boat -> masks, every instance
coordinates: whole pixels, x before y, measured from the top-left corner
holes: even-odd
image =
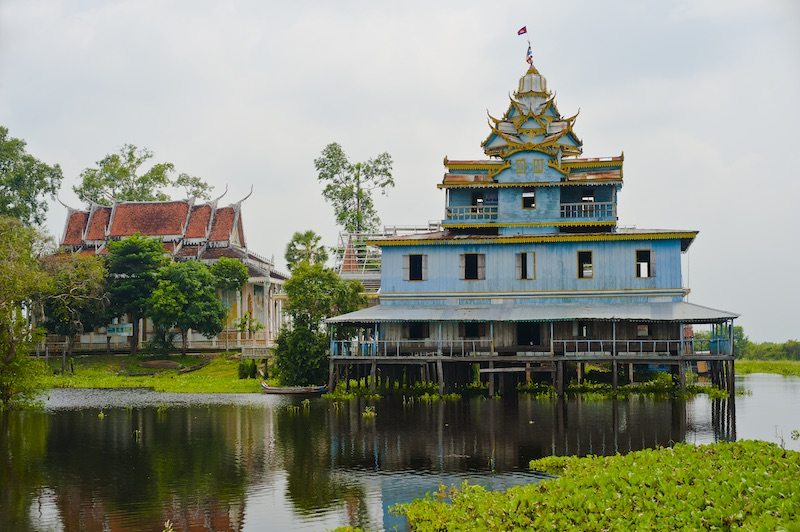
[[[324,393],[327,389],[327,385],[318,386],[296,387],[279,387],[271,386],[262,380],[260,384],[265,393],[270,394],[302,395],[318,395]]]

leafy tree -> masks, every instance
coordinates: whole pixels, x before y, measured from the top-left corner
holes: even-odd
[[[292,328],[284,327],[280,332],[276,340],[276,367],[284,383],[294,385],[306,385],[324,380],[326,369],[325,365],[328,342],[323,326],[323,320],[332,316],[353,311],[367,302],[362,294],[363,287],[359,281],[344,281],[332,270],[325,268],[320,264],[301,262],[295,268],[285,286],[288,300],[286,309],[292,320]]]
[[[32,302],[38,295],[48,292],[52,286],[50,278],[40,267],[35,251],[41,236],[35,229],[24,226],[19,220],[5,216],[0,216],[0,410],[31,401],[39,391],[38,376],[41,370],[40,365],[28,356],[34,346],[41,337],[41,331],[31,326],[29,318],[33,307]]]
[[[133,335],[131,339],[131,353],[135,355],[138,345],[139,321],[144,316],[147,309],[149,296],[156,286],[158,270],[167,260],[164,255],[164,249],[161,241],[137,234],[118,241],[110,241],[108,245],[107,266],[111,316],[129,315],[133,325]]]
[[[209,200],[211,187],[199,178],[183,173],[173,180],[170,175],[174,173],[174,165],[168,162],[155,164],[146,171],[140,172],[141,167],[155,155],[146,148],[139,148],[131,144],[125,144],[117,153],[109,154],[96,163],[98,167],[85,169],[81,174],[81,184],[72,188],[81,200],[110,206],[113,200],[146,201],[162,201],[171,199],[163,189],[174,186],[183,187],[189,195]]]
[[[314,160],[315,167],[318,172],[318,180],[325,185],[322,193],[324,198],[332,204],[335,212],[337,223],[349,232],[373,231],[379,229],[380,219],[373,204],[372,193],[377,190],[385,195],[388,188],[393,187],[392,166],[393,162],[391,156],[385,152],[365,162],[350,163],[341,146],[337,143],[331,143],[323,149],[320,157]]]
[[[61,364],[64,371],[66,358],[72,354],[75,336],[108,323],[108,295],[106,291],[106,271],[103,262],[99,257],[93,255],[63,254],[49,255],[42,260],[43,269],[53,278],[53,289],[44,299],[44,326],[50,332],[67,337],[67,347]]]
[[[324,264],[328,258],[328,254],[324,247],[320,245],[321,237],[311,230],[303,232],[295,232],[286,248],[285,257],[289,270],[293,270],[296,265],[304,261],[313,264]]]
[[[16,218],[29,225],[43,223],[48,209],[46,197],[53,198],[59,189],[63,176],[59,165],[48,166],[25,151],[26,141],[8,136],[8,128],[0,126],[0,214]]]
[[[239,260],[225,257],[221,257],[209,267],[214,279],[214,284],[217,288],[225,290],[238,291],[246,284],[249,278],[249,273],[247,267]]]
[[[198,261],[185,261],[167,264],[159,270],[157,286],[149,299],[150,315],[155,323],[167,329],[175,326],[181,333],[182,339],[181,353],[185,355],[187,348],[187,335],[190,328],[210,338],[222,331],[224,320],[227,314],[224,306],[217,296],[215,289],[215,279],[208,267]]]

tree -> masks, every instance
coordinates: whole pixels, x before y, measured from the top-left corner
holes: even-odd
[[[48,208],[46,197],[54,198],[60,186],[63,176],[59,165],[48,166],[25,151],[26,141],[8,136],[8,129],[0,125],[0,214],[16,218],[28,225],[34,224],[39,225],[44,222]]]
[[[217,288],[224,290],[239,291],[248,282],[249,274],[247,267],[240,260],[225,257],[221,257],[211,265],[210,270],[214,278],[214,283]]]
[[[328,343],[323,324],[324,319],[340,314],[353,311],[366,303],[361,283],[357,281],[344,281],[332,270],[325,268],[320,264],[301,262],[294,269],[291,277],[284,286],[288,300],[286,309],[292,320],[292,328],[284,327],[280,332],[276,340],[276,367],[284,383],[294,385],[306,385],[319,382],[324,379],[326,369],[325,365]]]
[[[166,261],[162,242],[157,239],[147,238],[138,234],[121,240],[109,242],[106,262],[108,274],[108,290],[110,298],[110,313],[115,316],[129,315],[133,326],[131,342],[131,353],[135,354],[138,346],[139,320],[144,316],[148,306],[148,298],[156,286],[158,270]]]
[[[98,256],[60,253],[48,256],[42,260],[43,269],[50,275],[53,281],[52,291],[44,297],[44,326],[50,332],[67,337],[67,345],[62,363],[62,372],[65,368],[67,355],[71,357],[75,336],[109,323],[108,309],[109,299],[106,290],[106,270],[102,260]]]
[[[320,245],[321,237],[311,230],[303,232],[295,232],[286,248],[285,257],[289,270],[293,270],[296,265],[304,261],[313,264],[324,264],[328,258],[328,254],[324,247]]]
[[[40,365],[29,357],[31,350],[41,337],[41,331],[31,325],[30,315],[33,307],[32,302],[39,294],[47,293],[52,285],[50,279],[40,267],[35,251],[42,236],[35,229],[24,226],[18,219],[0,215],[0,411],[33,400],[40,389],[38,376],[41,371]]]
[[[183,187],[188,195],[204,199],[210,199],[209,191],[213,188],[199,178],[183,173],[173,180],[170,175],[174,173],[174,165],[168,162],[154,164],[148,171],[140,172],[141,167],[155,155],[146,148],[139,148],[131,144],[125,144],[117,153],[109,154],[96,163],[98,167],[85,169],[81,174],[81,184],[72,188],[81,200],[109,206],[115,200],[140,201],[163,201],[171,199],[163,189],[174,186]]]
[[[185,261],[167,264],[159,270],[157,285],[149,300],[150,315],[155,323],[167,329],[174,327],[180,331],[182,336],[181,353],[185,355],[187,350],[187,337],[189,329],[198,331],[209,339],[222,331],[225,318],[227,313],[224,306],[217,296],[214,277],[207,266],[197,261]]]
[[[380,219],[373,204],[372,193],[377,190],[385,196],[388,188],[393,187],[392,166],[393,162],[391,156],[385,152],[365,162],[351,164],[339,143],[331,143],[323,149],[320,157],[314,160],[315,167],[318,172],[318,180],[325,185],[322,193],[324,198],[331,203],[334,209],[337,223],[349,232],[373,231],[379,229]]]

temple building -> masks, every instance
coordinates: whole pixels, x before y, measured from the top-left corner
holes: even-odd
[[[565,371],[580,378],[586,362],[606,363],[613,368],[614,384],[619,370],[627,369],[632,380],[634,364],[665,364],[683,381],[688,363],[701,359],[712,362],[719,384],[732,383],[733,368],[731,338],[735,314],[686,302],[689,291],[682,280],[681,259],[699,232],[685,229],[643,229],[618,226],[617,204],[623,184],[624,155],[582,159],[582,142],[574,131],[577,115],[563,118],[543,76],[531,65],[520,81],[502,118],[489,117],[490,135],[481,143],[487,160],[444,160],[446,172],[437,187],[445,191],[445,212],[439,230],[378,238],[368,243],[381,249],[379,305],[329,319],[329,325],[357,326],[362,332],[357,339],[331,342],[331,385],[344,369],[369,363],[371,373],[393,374],[390,364],[421,364],[421,375],[436,375],[441,387],[471,378],[463,367],[477,364],[493,390],[496,375],[521,376],[536,371],[551,371],[557,388],[563,389]],[[711,344],[697,345],[690,334],[694,324],[708,324],[714,332]]]
[[[138,233],[144,236],[158,238],[163,242],[165,255],[176,261],[195,260],[210,264],[222,257],[238,259],[248,267],[249,278],[245,287],[238,292],[221,291],[220,296],[229,310],[226,326],[221,334],[210,340],[197,333],[190,334],[190,348],[271,347],[283,321],[283,298],[279,296],[287,275],[276,270],[272,261],[249,250],[247,246],[242,218],[242,206],[246,198],[222,208],[218,204],[218,200],[199,204],[194,199],[170,201],[114,201],[111,206],[94,204],[87,210],[68,208],[68,214],[60,244],[61,251],[68,252],[105,255],[108,241],[122,239]],[[126,334],[110,335],[105,328],[82,336],[75,349],[105,348],[109,335],[113,346],[127,342]],[[250,333],[236,330],[236,322],[247,314],[264,326],[262,330]],[[150,320],[144,320],[140,329],[140,345],[152,336],[154,328]],[[120,324],[127,323],[125,316],[119,318]]]

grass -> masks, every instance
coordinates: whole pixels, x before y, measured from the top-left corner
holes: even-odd
[[[800,377],[800,361],[790,360],[778,360],[770,361],[758,360],[740,359],[735,361],[735,370],[737,374],[766,373],[772,373],[787,376],[796,376]]]
[[[531,468],[561,475],[557,478],[498,492],[488,491],[479,486],[465,484],[459,489],[441,487],[438,494],[395,507],[392,511],[407,516],[411,529],[420,531],[437,530],[694,530],[699,529],[800,530],[800,453],[785,450],[774,444],[756,441],[743,441],[734,443],[725,442],[702,446],[679,444],[674,447],[641,451],[608,457],[551,457],[531,462]]]
[[[127,356],[91,356],[74,359],[74,374],[68,373],[61,375],[52,374],[44,377],[44,386],[50,388],[102,388],[106,389],[125,388],[151,388],[157,391],[187,393],[244,393],[261,392],[257,379],[238,379],[238,360],[222,356],[212,358],[206,366],[194,372],[181,374],[176,370],[157,370],[140,367],[139,363],[150,358]],[[171,357],[170,359],[187,366],[198,364],[202,360],[195,357]],[[60,361],[51,361],[52,366],[60,368]]]

